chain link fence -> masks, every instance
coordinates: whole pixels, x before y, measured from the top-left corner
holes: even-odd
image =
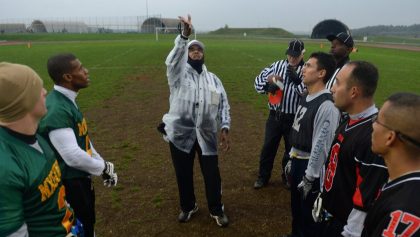
[[[176,19],[164,18],[160,15],[154,15],[150,16],[139,16],[117,17],[79,17],[57,18],[46,18],[24,19],[0,19],[0,34],[15,33],[155,33],[155,28],[164,28],[162,29],[176,27],[179,21]]]

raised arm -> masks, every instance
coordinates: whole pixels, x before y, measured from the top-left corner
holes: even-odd
[[[192,28],[191,20],[191,16],[189,14],[187,18],[179,16],[180,21],[183,25],[183,29],[181,33],[175,40],[175,45],[167,57],[165,63],[167,67],[167,73],[168,81],[169,85],[174,85],[180,78],[184,71],[187,62],[188,54],[186,46],[188,42],[188,37],[190,36]]]

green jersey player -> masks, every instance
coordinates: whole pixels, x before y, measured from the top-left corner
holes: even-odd
[[[0,185],[1,189],[0,196],[0,236],[35,236],[39,237],[62,236],[69,234],[74,221],[73,211],[68,205],[65,199],[65,189],[62,183],[62,171],[52,149],[44,139],[36,134],[39,120],[47,113],[45,102],[46,91],[43,87],[43,83],[39,76],[29,67],[22,65],[6,63],[0,63]]]
[[[40,134],[47,138],[59,158],[59,163],[64,165],[63,178],[63,182],[66,188],[66,196],[77,217],[83,223],[84,237],[94,237],[94,226],[96,221],[95,212],[95,194],[92,181],[92,175],[98,176],[102,175],[104,179],[104,185],[110,187],[116,185],[118,176],[114,171],[114,165],[110,162],[104,160],[96,151],[90,139],[88,129],[87,123],[76,102],[76,98],[80,90],[88,87],[90,82],[88,71],[74,54],[59,54],[50,57],[47,63],[48,72],[54,83],[54,88],[47,97],[46,102],[48,113],[41,121],[39,127]]]

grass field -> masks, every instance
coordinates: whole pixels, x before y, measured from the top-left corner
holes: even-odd
[[[279,180],[281,159],[277,159],[270,184],[262,191],[256,191],[251,187],[258,173],[258,156],[263,139],[263,131],[267,112],[266,97],[256,94],[253,85],[255,76],[264,68],[280,58],[284,58],[288,40],[211,36],[198,36],[206,45],[206,66],[221,78],[228,94],[232,117],[232,125],[230,133],[232,148],[228,153],[221,152],[219,159],[223,188],[223,199],[231,224],[223,231],[210,221],[206,209],[202,178],[196,163],[195,173],[196,193],[200,211],[189,224],[183,225],[175,222],[179,210],[176,183],[168,148],[155,128],[168,106],[168,91],[164,61],[173,44],[174,35],[161,35],[159,41],[154,41],[154,35],[115,34],[97,35],[57,35],[8,36],[7,40],[22,42],[16,45],[0,45],[0,60],[29,65],[41,75],[48,90],[53,86],[46,70],[46,62],[49,56],[61,52],[73,52],[90,71],[91,86],[81,91],[77,99],[88,120],[89,133],[94,140],[95,147],[103,157],[115,164],[119,177],[118,186],[112,189],[103,188],[100,181],[95,183],[97,202],[97,236],[277,236],[290,232],[290,213],[289,192],[283,189]],[[352,60],[361,59],[373,62],[379,69],[381,77],[376,95],[377,104],[381,105],[386,97],[397,91],[420,92],[419,52],[371,47],[360,45],[358,52],[351,55]],[[317,50],[328,51],[329,42],[325,41],[322,50],[319,41],[305,41],[308,55]],[[282,156],[282,147],[277,156]],[[1,35],[0,41],[7,39]],[[26,46],[29,40],[32,47]]]
[[[174,35],[161,35],[159,41],[154,41],[154,35],[114,34],[60,35],[34,34],[36,35],[4,35],[0,39],[31,42],[31,49],[26,44],[18,45],[6,45],[0,46],[0,61],[5,61],[26,64],[34,68],[42,77],[47,88],[51,88],[51,82],[46,71],[46,62],[48,57],[59,52],[71,52],[77,55],[85,66],[90,70],[90,76],[94,86],[81,95],[80,100],[82,107],[89,107],[112,96],[119,87],[121,80],[135,74],[146,74],[153,71],[157,71],[163,75],[165,73],[164,60],[173,43]],[[246,39],[236,38],[224,39],[220,37],[216,38],[204,35],[197,37],[206,43],[206,63],[209,69],[221,78],[231,98],[253,104],[261,109],[265,108],[261,100],[266,100],[255,93],[253,87],[253,81],[255,77],[262,69],[280,58],[284,58],[284,52],[287,46],[287,40]],[[383,103],[384,99],[392,93],[398,91],[420,92],[420,69],[418,65],[420,58],[420,53],[416,52],[393,49],[372,48],[358,45],[359,51],[351,55],[352,60],[366,60],[374,63],[379,68],[380,76],[379,86],[375,98],[379,105]],[[328,51],[329,42],[325,41],[324,46],[321,50],[319,43],[306,42],[307,56],[314,51]]]

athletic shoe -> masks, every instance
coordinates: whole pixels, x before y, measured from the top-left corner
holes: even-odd
[[[197,212],[198,210],[198,206],[195,202],[195,206],[194,207],[191,211],[187,212],[181,211],[181,212],[178,217],[178,221],[184,223],[189,221],[193,214]]]
[[[259,178],[255,181],[254,185],[254,189],[259,189],[263,187],[268,183],[266,182],[261,178]]]
[[[221,227],[226,227],[229,223],[228,217],[224,214],[218,215],[220,216],[210,214],[210,217],[214,219],[215,219],[217,225]]]

